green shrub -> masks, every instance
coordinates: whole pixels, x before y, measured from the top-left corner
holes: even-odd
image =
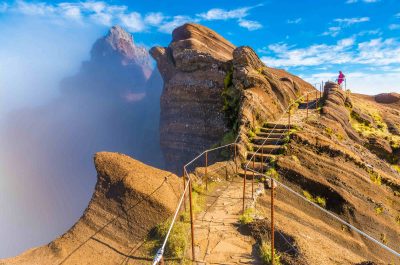
[[[184,222],[177,221],[174,225],[169,236],[166,246],[165,251],[165,256],[168,257],[178,258],[183,256],[186,246],[188,242],[188,234],[189,224]],[[171,223],[171,219],[165,222],[156,226],[155,231],[155,235],[158,239],[163,240],[166,236]]]
[[[226,75],[224,81],[224,89],[222,93],[223,105],[223,110],[227,124],[228,128],[229,128],[236,132],[238,129],[238,116],[240,107],[240,103],[241,93],[232,83],[232,79],[233,69],[231,69]]]
[[[240,223],[245,225],[246,224],[252,223],[254,220],[254,210],[251,208],[247,208],[242,215],[239,216],[239,221]]]
[[[384,212],[384,208],[381,206],[377,206],[374,208],[377,215],[378,215]]]
[[[251,140],[256,137],[256,133],[254,132],[252,131],[254,130],[249,130],[247,134],[250,140]]]
[[[269,176],[275,179],[279,180],[279,175],[275,168],[271,167],[270,167],[265,174],[268,176]]]
[[[271,247],[269,243],[263,242],[260,247],[259,250],[260,257],[263,263],[266,264],[271,264],[272,262]],[[281,265],[280,258],[282,257],[278,254],[274,248],[274,264],[277,265]]]
[[[373,171],[372,171],[368,174],[370,174],[370,178],[373,183],[377,185],[381,185],[382,184],[382,180],[380,174]]]
[[[333,135],[333,133],[334,133],[332,128],[327,127],[326,126],[325,131],[329,136]]]
[[[325,198],[318,196],[314,197],[312,194],[305,190],[303,190],[303,194],[306,199],[314,203],[315,203],[324,208],[326,207],[326,198]]]

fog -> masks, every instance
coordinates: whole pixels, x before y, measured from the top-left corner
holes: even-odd
[[[96,179],[96,174],[93,163],[93,153],[100,151],[112,151],[124,153],[155,166],[163,167],[163,159],[160,152],[158,134],[159,110],[159,100],[162,84],[159,73],[154,71],[149,78],[138,65],[122,65],[119,58],[110,57],[101,62],[90,59],[90,50],[95,40],[106,33],[107,28],[84,26],[47,25],[39,21],[31,19],[16,21],[11,29],[0,23],[0,90],[0,208],[2,212],[0,219],[0,258],[16,255],[29,248],[47,243],[71,227],[82,214],[91,197]],[[89,61],[81,65],[84,60]]]

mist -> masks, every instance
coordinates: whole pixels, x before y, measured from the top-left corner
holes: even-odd
[[[96,180],[96,173],[93,162],[93,155],[99,151],[111,151],[124,153],[151,165],[163,168],[164,164],[159,145],[158,133],[159,113],[159,100],[162,84],[159,72],[146,69],[132,62],[122,63],[123,58],[117,53],[110,53],[108,57],[101,59],[96,50],[104,48],[100,44],[91,48],[97,39],[106,34],[108,28],[89,26],[48,25],[39,20],[25,19],[16,21],[13,28],[6,27],[10,22],[1,24],[0,78],[0,206],[2,213],[0,220],[0,234],[3,239],[0,243],[0,257],[14,256],[29,248],[48,243],[71,227],[81,216],[91,197]]]

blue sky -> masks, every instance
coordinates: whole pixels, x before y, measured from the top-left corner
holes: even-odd
[[[155,45],[167,46],[171,39],[171,30],[186,22],[197,22],[213,29],[237,46],[248,45],[254,48],[266,65],[286,69],[313,83],[336,78],[338,69],[347,75],[349,88],[354,92],[373,94],[394,91],[400,93],[400,0],[344,0],[326,1],[304,0],[300,1],[286,0],[254,1],[215,0],[191,1],[85,1],[0,1],[0,120],[9,110],[30,106],[39,105],[58,95],[58,85],[61,79],[77,72],[82,61],[90,57],[90,49],[96,39],[104,35],[112,25],[119,24],[133,34],[136,42],[149,48]],[[32,213],[15,214],[17,202],[24,204],[20,183],[2,173],[0,167],[0,208],[5,217],[0,219],[0,227],[12,234],[17,234],[7,224],[11,222],[24,226],[37,209],[32,209]],[[0,246],[0,257],[15,254],[22,250],[42,242],[28,241],[18,249],[3,240]],[[33,219],[29,224],[33,231],[27,238],[36,238],[43,233],[43,224]],[[51,232],[46,235],[48,240],[65,231],[68,227],[57,229],[44,227]],[[76,212],[75,206],[68,200],[64,211]],[[49,212],[49,224],[53,215]]]
[[[287,0],[253,1],[176,1],[82,1],[10,1],[0,2],[0,62],[0,89],[6,87],[14,90],[7,102],[24,102],[23,98],[28,94],[34,98],[43,99],[56,94],[55,85],[62,77],[77,70],[81,61],[89,56],[89,50],[95,39],[104,34],[111,25],[120,24],[133,34],[136,42],[149,48],[155,45],[168,45],[174,27],[190,21],[200,23],[215,30],[236,45],[248,45],[254,48],[265,63],[270,66],[286,69],[312,82],[336,78],[337,71],[342,69],[348,78],[348,84],[352,91],[370,94],[392,91],[400,92],[400,2],[396,0],[379,0],[291,1]],[[37,85],[31,94],[25,87],[27,83]],[[38,96],[38,89],[42,92],[42,96]],[[25,72],[20,79],[21,71]]]

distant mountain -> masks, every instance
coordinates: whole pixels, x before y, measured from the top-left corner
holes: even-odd
[[[20,186],[10,193],[19,194],[15,198],[20,206],[4,218],[14,232],[9,244],[10,248],[4,252],[16,254],[29,247],[47,242],[52,238],[69,228],[81,215],[89,200],[96,180],[96,173],[92,165],[94,153],[105,150],[124,153],[153,166],[165,167],[159,144],[159,99],[162,88],[162,80],[157,70],[152,71],[150,57],[145,48],[135,45],[133,37],[119,26],[111,27],[107,35],[97,40],[92,47],[90,59],[82,64],[81,68],[76,75],[66,78],[61,83],[61,96],[39,107],[21,109],[10,114],[0,126],[0,166],[3,172],[9,172],[6,176],[15,182],[29,184]],[[37,221],[31,225],[15,227],[21,217],[27,218],[26,213],[30,213],[29,218]],[[7,236],[7,231],[0,229],[0,234]],[[30,235],[31,230],[36,231],[36,235]],[[28,243],[26,234],[30,234]]]

